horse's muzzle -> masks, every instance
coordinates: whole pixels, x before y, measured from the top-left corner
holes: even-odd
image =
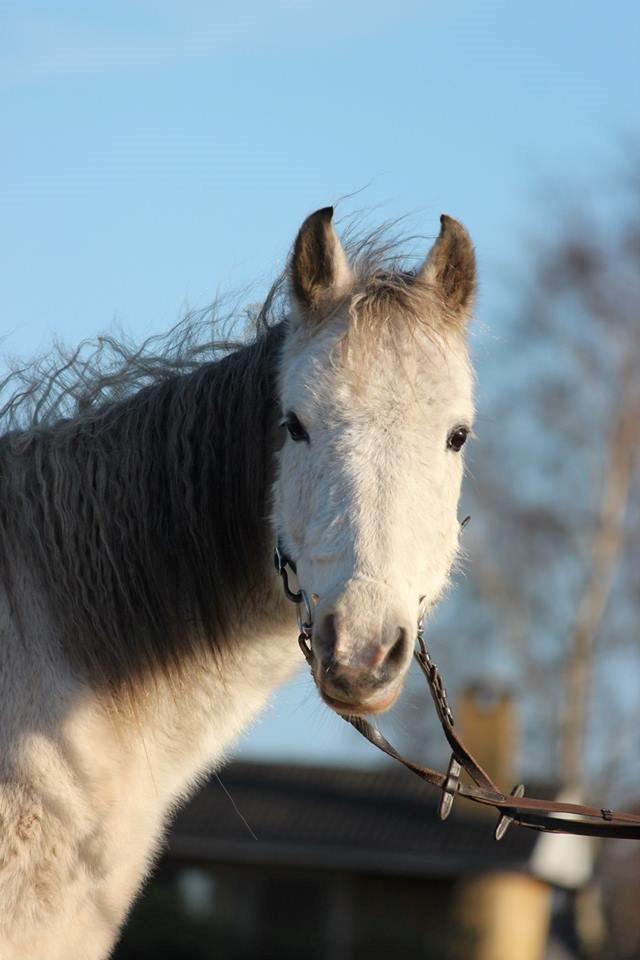
[[[313,675],[322,697],[333,709],[343,714],[376,714],[388,710],[396,700],[402,688],[402,682],[411,659],[412,645],[407,627],[399,626],[374,639],[362,639],[346,633],[335,614],[331,611],[319,619],[314,626],[312,649],[313,653]]]

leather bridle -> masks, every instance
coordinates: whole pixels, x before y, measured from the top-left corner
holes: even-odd
[[[440,672],[431,658],[425,643],[422,618],[417,627],[415,658],[426,679],[442,729],[452,751],[446,774],[403,757],[371,722],[357,715],[340,715],[372,744],[393,759],[399,762],[427,783],[441,791],[439,816],[444,821],[451,812],[455,797],[459,796],[496,809],[499,816],[495,832],[496,840],[502,839],[511,823],[539,831],[613,838],[640,839],[640,816],[604,808],[594,808],[578,804],[525,797],[524,784],[517,784],[509,795],[504,794],[464,745],[454,728],[454,719]],[[287,568],[296,573],[296,565],[277,544],[274,555],[275,567],[282,579],[285,596],[297,606],[299,631],[298,642],[308,664],[312,665],[313,610],[304,590],[292,591],[289,585]],[[463,769],[471,780],[469,784],[460,780]]]

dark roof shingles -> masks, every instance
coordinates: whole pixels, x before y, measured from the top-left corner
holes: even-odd
[[[225,862],[294,864],[337,869],[433,875],[448,875],[485,870],[526,870],[537,833],[514,826],[500,844],[493,839],[493,824],[489,816],[475,818],[456,811],[445,824],[437,818],[437,795],[418,779],[401,770],[368,771],[300,765],[235,762],[223,769],[219,775],[225,789],[214,776],[179,814],[169,837],[169,856]]]

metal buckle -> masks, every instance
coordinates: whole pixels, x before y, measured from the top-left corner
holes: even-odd
[[[497,841],[502,840],[513,821],[513,817],[505,813],[501,813],[496,826],[494,836]],[[524,796],[525,792],[524,784],[520,783],[513,788],[510,795],[515,798],[519,798]]]
[[[298,594],[296,614],[297,614],[298,627],[301,633],[307,633],[310,635],[313,625],[313,617],[312,608],[307,593],[301,589]]]
[[[312,611],[308,596],[302,588],[299,592],[300,599],[297,603],[296,611],[299,630],[298,642],[301,650],[308,664],[311,665],[312,659],[312,636],[313,620]]]
[[[455,795],[458,790],[460,782],[461,765],[452,754],[448,767],[445,781],[442,787],[442,795],[439,808],[439,816],[442,821],[446,820],[449,816],[451,812]]]

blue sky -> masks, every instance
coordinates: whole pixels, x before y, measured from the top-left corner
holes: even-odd
[[[458,2],[274,0],[270,3],[116,0],[103,5],[44,0],[0,5],[0,109],[3,145],[0,155],[0,253],[1,353],[27,356],[46,347],[54,335],[70,343],[118,324],[136,337],[167,329],[188,306],[203,306],[221,292],[254,284],[253,300],[281,265],[300,221],[309,211],[365,187],[363,193],[342,205],[345,214],[363,206],[370,221],[409,213],[413,230],[433,237],[443,210],[465,221],[476,240],[482,281],[476,349],[481,355],[502,332],[504,274],[512,268],[525,272],[532,238],[554,231],[554,215],[607,187],[607,173],[622,162],[625,146],[638,136],[640,6],[629,2]],[[324,709],[302,678],[277,700],[266,721],[246,739],[246,751],[295,753],[300,725],[310,725],[301,741],[317,756],[350,757],[356,737]]]

